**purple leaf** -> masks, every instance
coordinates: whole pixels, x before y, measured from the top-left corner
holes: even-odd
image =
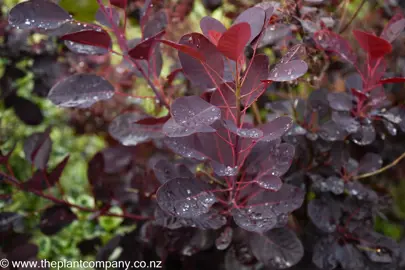
[[[237,112],[236,105],[236,98],[234,92],[233,93],[231,89],[235,89],[235,84],[233,83],[225,83],[220,85],[219,89],[213,92],[211,96],[210,103],[217,107],[221,109],[221,115],[222,119],[230,119],[228,120],[236,119]]]
[[[134,59],[143,60],[147,60],[148,62],[151,56],[152,56],[152,52],[155,46],[158,41],[157,40],[162,38],[165,33],[163,30],[155,35],[142,41],[139,43],[134,47],[128,51],[128,54]]]
[[[49,159],[52,147],[52,141],[49,135],[49,131],[38,133],[34,133],[29,137],[25,140],[23,148],[26,159],[38,169],[42,170],[46,169]]]
[[[322,30],[314,33],[314,39],[317,44],[322,48],[327,51],[333,52],[337,54],[344,60],[354,65],[356,64],[357,60],[356,55],[348,42],[340,36],[328,30]]]
[[[333,112],[332,115],[332,120],[336,123],[338,127],[343,127],[345,131],[351,134],[351,133],[355,133],[359,130],[360,126],[360,124],[356,119],[352,117],[348,114],[346,114],[338,112]]]
[[[105,11],[105,14],[103,11],[101,7],[97,10],[95,17],[96,21],[100,23],[100,24],[110,28],[112,28],[111,21],[112,21],[114,25],[119,25],[120,19],[120,15],[117,9],[113,7],[110,10],[110,7],[106,6],[104,7]]]
[[[270,45],[274,44],[292,33],[291,29],[289,25],[284,24],[276,23],[265,29],[261,39],[259,42],[258,48],[261,48]]]
[[[46,235],[52,235],[57,233],[65,227],[72,223],[73,221],[77,219],[76,215],[72,212],[68,206],[64,205],[55,205],[50,207],[49,207],[42,213],[40,222],[39,227],[42,233]]]
[[[242,54],[243,56],[245,46],[247,45],[251,34],[251,32],[249,24],[245,22],[241,22],[230,27],[227,31],[223,33],[218,42],[218,49],[223,55],[236,62]]]
[[[276,192],[263,189],[260,189],[255,195],[248,199],[246,205],[240,206],[232,210],[233,217],[237,225],[248,231],[263,233],[274,228],[278,225],[280,218],[290,213],[301,206],[305,197],[303,191],[298,188],[285,184],[284,184],[281,189]]]
[[[119,141],[124,145],[136,145],[141,143],[147,141],[154,139],[162,138],[165,136],[162,132],[163,121],[153,118],[157,122],[148,124],[136,123],[138,122],[147,119],[147,116],[136,113],[126,113],[120,115],[113,120],[110,125],[108,129],[111,136]],[[166,118],[162,119],[165,120]]]
[[[332,109],[339,111],[349,111],[351,110],[353,106],[352,101],[353,103],[352,96],[346,93],[343,92],[339,93],[329,93],[327,98]]]
[[[330,236],[323,238],[320,240],[315,244],[313,253],[312,260],[315,265],[321,269],[329,269],[333,270],[337,267],[338,263],[336,256],[336,250],[340,249],[339,248],[339,245],[335,238],[331,234]]]
[[[218,41],[220,36],[223,33],[227,30],[225,26],[219,21],[211,17],[207,16],[206,16],[201,19],[200,23],[200,27],[203,33],[206,37],[210,39],[213,44],[217,44]]]
[[[196,150],[197,146],[196,145],[198,142],[198,138],[194,135],[190,135],[192,136],[177,138],[165,138],[165,143],[167,146],[169,148],[174,152],[182,156],[187,158],[191,158],[199,160],[204,160],[208,158],[202,153]]]
[[[254,128],[238,128],[232,120],[224,120],[224,127],[233,133],[239,136],[240,137],[246,138],[257,139],[263,136],[263,132],[261,130]]]
[[[343,140],[346,136],[347,135],[344,130],[341,129],[345,127],[338,126],[336,122],[330,120],[321,125],[320,129],[318,132],[319,136],[324,140],[330,142]]]
[[[313,182],[312,187],[316,190],[322,192],[331,192],[337,195],[341,195],[344,191],[344,180],[336,176],[330,176],[325,179],[325,178],[321,177],[318,175],[311,175],[310,178]]]
[[[156,13],[148,21],[144,26],[142,31],[143,35],[143,39],[146,39],[156,35],[160,32],[165,30],[167,26],[168,22],[168,18],[166,12],[163,10],[161,10]]]
[[[217,120],[221,118],[221,110],[200,98],[196,96],[190,96],[188,97],[182,97],[175,100],[171,107],[171,113],[173,117],[167,121],[163,127],[163,132],[170,137],[178,137],[187,136],[197,132],[214,132],[215,130],[209,126]]]
[[[391,43],[399,36],[404,29],[405,27],[405,20],[404,16],[400,13],[399,13],[395,15],[394,15],[385,27],[380,36],[382,38],[386,40]]]
[[[218,250],[224,250],[228,248],[232,241],[233,235],[233,231],[232,227],[225,227],[224,230],[223,230],[215,241],[215,245]]]
[[[352,135],[352,139],[355,144],[362,146],[370,144],[375,140],[376,136],[376,132],[374,127],[372,124],[364,123],[365,124],[361,124],[358,131]]]
[[[63,107],[71,107],[88,108],[98,101],[110,99],[114,94],[114,87],[104,78],[94,74],[76,74],[62,80],[52,87],[47,97],[56,105]]]
[[[133,60],[137,62],[137,63],[142,69],[147,76],[151,76],[155,75],[157,78],[160,74],[163,66],[163,62],[161,50],[159,45],[154,45],[156,46],[152,46],[149,57],[150,58],[147,62],[147,60]],[[134,74],[139,77],[143,77],[142,73],[139,70],[133,63],[124,59],[123,62],[125,66],[129,66],[130,69],[133,70]],[[135,48],[138,44],[142,42],[141,39],[133,39],[128,42],[128,47],[131,48],[130,51]],[[149,73],[150,72],[153,74],[149,75]]]
[[[175,178],[189,178],[193,177],[193,175],[188,169],[188,168],[183,165],[179,165],[177,166],[164,159],[161,159],[155,164],[153,168],[156,178],[163,184]]]
[[[308,65],[302,60],[292,60],[292,61],[285,63],[280,63],[278,64],[272,69],[271,70],[267,80],[281,82],[294,80],[302,76],[306,73],[308,69]]]
[[[61,40],[64,40],[67,47],[74,52],[81,54],[88,54],[95,55],[104,54],[108,53],[112,46],[112,41],[108,33],[104,30],[100,31],[90,30],[85,30],[77,32],[66,34],[61,37]]]
[[[218,50],[206,37],[201,34],[196,33],[192,33],[183,36],[179,41],[180,45],[190,48],[200,54],[203,58],[196,58],[180,50],[178,53],[179,59],[185,75],[194,85],[202,89],[202,90],[211,89],[222,83],[222,78],[224,70],[224,60],[222,55]]]
[[[266,85],[260,82],[263,80],[266,80],[268,76],[269,72],[269,58],[265,55],[260,54],[255,56],[252,60],[250,67],[245,76],[245,81],[244,79],[240,94],[242,98],[242,102],[245,107],[249,107],[263,92],[265,89]]]
[[[339,226],[341,215],[342,217],[342,212],[338,203],[331,198],[328,197],[324,199],[314,199],[309,202],[307,207],[308,215],[313,224],[319,229],[325,232],[330,233],[336,231],[338,224]]]
[[[203,214],[208,213],[211,207],[216,201],[216,196],[208,190],[208,186],[202,182],[194,178],[175,178],[162,185],[158,190],[156,194],[158,203],[161,208],[172,215],[187,218],[195,218]]]
[[[54,29],[60,27],[64,23],[72,19],[68,12],[67,12],[58,5],[50,1],[46,0],[30,0],[18,4],[11,9],[9,13],[8,19],[9,23],[15,27],[23,29],[33,29],[38,28],[47,30],[48,29]]]
[[[259,7],[263,9],[265,12],[265,18],[264,27],[267,27],[273,14],[275,9],[274,4],[274,2],[261,2],[263,3],[256,4],[255,7]]]
[[[293,123],[293,121],[290,117],[286,116],[282,116],[275,119],[268,123],[264,124],[258,127],[263,131],[263,136],[261,140],[267,141],[271,141],[279,138],[287,132],[291,127]]]
[[[261,261],[264,265],[281,269],[289,268],[299,262],[304,255],[304,247],[294,232],[286,228],[280,228],[269,231],[262,235],[258,234],[253,234],[250,238],[250,245],[253,253],[259,261]]]
[[[252,7],[242,12],[235,20],[233,24],[233,26],[241,23],[246,23],[250,26],[250,30],[248,39],[247,43],[251,42],[259,35],[263,28],[263,26],[265,22],[266,14],[264,10],[262,8],[258,7]]]
[[[363,174],[373,172],[381,168],[381,167],[383,163],[381,156],[377,154],[373,153],[366,153],[361,159],[359,163],[359,165],[357,173],[359,174]]]
[[[279,64],[284,64],[290,62],[294,60],[301,60],[306,57],[306,52],[305,45],[303,44],[297,44],[290,48],[286,54],[282,57],[278,63]]]
[[[277,191],[281,189],[283,183],[282,183],[281,179],[277,176],[266,174],[267,175],[260,176],[256,181],[259,186],[265,189],[271,190],[273,191]]]
[[[269,154],[267,154],[266,158],[256,165],[257,168],[260,168],[259,177],[267,175],[277,176],[279,177],[286,173],[290,167],[295,154],[295,150],[294,146],[288,143],[282,143],[276,146],[275,146]]]

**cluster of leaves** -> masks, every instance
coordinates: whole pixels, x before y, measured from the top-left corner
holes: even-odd
[[[0,174],[1,180],[11,186],[49,200],[55,204],[43,210],[39,227],[44,234],[55,234],[73,223],[81,212],[89,213],[86,219],[120,218],[118,223],[137,224],[137,230],[115,237],[98,251],[97,259],[138,260],[163,260],[167,269],[285,269],[399,269],[405,265],[404,245],[375,231],[374,224],[377,217],[386,217],[390,204],[386,191],[360,181],[393,167],[405,154],[392,161],[393,148],[403,149],[405,111],[399,102],[388,100],[384,86],[388,84],[405,82],[403,77],[385,77],[387,67],[385,57],[392,52],[392,44],[405,28],[405,18],[399,13],[391,19],[379,37],[371,33],[355,30],[353,35],[366,56],[364,60],[356,55],[348,41],[332,31],[328,18],[294,1],[286,1],[285,6],[272,2],[261,3],[240,13],[229,28],[216,19],[206,16],[200,22],[201,33],[194,32],[183,35],[177,43],[164,38],[168,21],[166,12],[147,0],[141,10],[140,23],[142,38],[127,41],[126,34],[128,0],[109,1],[107,6],[100,0],[95,24],[78,22],[68,12],[50,0],[29,0],[16,5],[8,14],[9,24],[17,28],[34,30],[58,38],[71,52],[91,57],[112,54],[121,57],[121,64],[148,84],[160,106],[168,111],[167,115],[152,115],[140,107],[122,113],[112,120],[108,128],[109,135],[122,144],[109,147],[96,154],[88,164],[88,179],[93,197],[88,206],[64,198],[59,179],[68,161],[68,156],[50,170],[48,164],[52,143],[49,130],[31,135],[24,143],[25,156],[35,169],[27,181],[17,181],[8,165],[11,152],[0,156],[0,162],[9,172]],[[293,98],[286,100],[266,101],[267,120],[264,124],[258,106],[272,86],[289,86],[306,74],[309,68],[306,60],[309,51],[317,51],[327,58],[331,54],[348,63],[356,72],[347,76],[345,92],[334,92],[323,88],[314,90],[307,99]],[[46,97],[58,107],[85,109],[122,93],[107,77],[108,72],[81,73],[65,75],[55,83]],[[36,255],[36,247],[25,240],[1,246],[8,259],[30,259]],[[271,67],[268,55],[259,53],[259,49],[287,37],[292,45]],[[20,215],[8,212],[0,215],[4,234],[7,239],[17,239]],[[180,66],[173,67],[167,79],[160,76],[163,65],[162,49],[176,49]],[[293,37],[291,29],[282,23],[292,10],[304,39]],[[193,90],[185,93],[173,82],[183,74]],[[95,239],[87,239],[81,243],[91,250],[100,243]],[[47,191],[56,188],[60,189],[58,198]],[[324,1],[308,1],[320,6]]]

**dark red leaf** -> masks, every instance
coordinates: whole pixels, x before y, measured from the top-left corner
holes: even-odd
[[[24,183],[24,187],[28,190],[37,190],[42,191],[52,187],[59,181],[62,173],[69,159],[69,156],[68,156],[63,160],[49,173],[45,171],[39,170],[37,170],[34,174],[29,180]]]
[[[405,82],[405,78],[403,77],[394,77],[390,78],[385,78],[380,80],[381,85],[382,84],[391,83],[403,83]]]
[[[75,214],[70,210],[69,206],[63,205],[55,205],[48,208],[42,213],[40,222],[39,227],[42,233],[46,235],[52,235],[57,233],[65,227],[72,223],[77,218]]]
[[[145,60],[149,60],[152,54],[152,52],[155,46],[159,39],[161,39],[165,33],[165,31],[161,31],[155,35],[139,43],[133,48],[129,50],[128,54],[134,59]]]
[[[109,0],[111,4],[117,7],[124,9],[126,8],[125,3],[129,1],[130,0]]]
[[[196,50],[193,48],[192,47],[181,44],[176,43],[168,40],[160,40],[160,42],[165,44],[175,49],[192,57],[201,61],[205,61],[205,57],[197,50]]]
[[[49,135],[49,131],[38,133],[34,133],[29,137],[25,141],[23,147],[26,159],[37,168],[42,170],[46,169],[52,147],[52,141]]]
[[[42,123],[43,119],[44,118],[41,110],[38,105],[32,102],[32,101],[22,97],[16,96],[14,100],[13,108],[16,114],[20,119],[23,122],[28,125],[36,126]]]
[[[353,30],[353,33],[361,48],[363,48],[371,57],[378,58],[382,57],[387,54],[391,53],[392,49],[392,45],[386,40],[369,33],[357,30]]]
[[[251,33],[250,27],[248,23],[242,22],[234,25],[225,32],[222,35],[218,42],[218,50],[227,57],[232,60],[237,61],[239,57],[243,54],[245,46],[246,46],[249,40]]]
[[[62,36],[60,40],[64,40],[73,42],[81,44],[93,46],[102,48],[108,51],[111,47],[112,46],[112,42],[110,37],[108,33],[105,31],[84,30],[79,32],[71,33]]]

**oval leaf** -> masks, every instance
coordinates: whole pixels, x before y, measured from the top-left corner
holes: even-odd
[[[218,49],[221,53],[227,57],[232,60],[237,61],[240,56],[244,53],[244,49],[249,41],[251,34],[250,27],[248,23],[242,22],[234,25],[225,32],[222,35],[218,42]]]
[[[71,33],[62,36],[61,39],[66,41],[66,45],[74,52],[85,54],[106,54],[111,49],[112,43],[111,39],[108,33],[105,31],[84,30],[79,32]]]
[[[263,235],[255,234],[250,237],[250,244],[253,253],[257,259],[267,266],[274,267],[278,269],[282,269],[289,268],[299,262],[302,258],[304,254],[304,249],[302,244],[294,232],[286,228],[278,228],[280,229],[275,229],[268,232]]]
[[[281,82],[294,80],[302,76],[306,73],[308,69],[308,65],[302,60],[294,60],[284,64],[278,64],[271,70],[269,75],[268,80],[273,81]]]
[[[8,18],[9,23],[15,27],[22,29],[33,29],[38,28],[47,30],[50,29],[55,29],[59,27],[67,21],[71,20],[71,17],[68,12],[67,12],[58,5],[50,1],[46,0],[32,0],[20,3],[15,6],[10,10]]]
[[[98,101],[110,99],[114,94],[114,87],[106,80],[104,78],[94,74],[76,74],[62,80],[52,87],[47,97],[56,105],[63,107],[73,107],[86,108],[91,106]]]
[[[209,212],[211,206],[216,202],[216,198],[203,183],[193,178],[175,178],[162,185],[158,190],[156,194],[157,201],[160,207],[172,215],[187,218],[194,218]]]
[[[249,43],[253,41],[261,32],[265,23],[266,13],[263,8],[257,7],[252,7],[242,12],[235,20],[233,24],[234,25],[236,25],[244,22],[249,24],[250,28],[250,36],[247,43]]]
[[[362,48],[371,56],[377,58],[383,57],[385,55],[391,53],[392,49],[392,45],[386,40],[376,36],[372,34],[357,30],[353,30],[353,33],[361,48]]]

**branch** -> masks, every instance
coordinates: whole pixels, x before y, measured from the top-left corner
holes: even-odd
[[[362,1],[357,9],[349,21],[339,32],[339,34],[343,33],[351,24],[353,21],[357,16],[362,8],[366,2],[366,0],[362,0]]]
[[[405,152],[401,155],[391,163],[383,167],[378,170],[371,172],[356,176],[357,177],[354,177],[355,180],[360,179],[361,179],[373,176],[381,173],[393,167],[399,163],[404,157],[405,159]]]

